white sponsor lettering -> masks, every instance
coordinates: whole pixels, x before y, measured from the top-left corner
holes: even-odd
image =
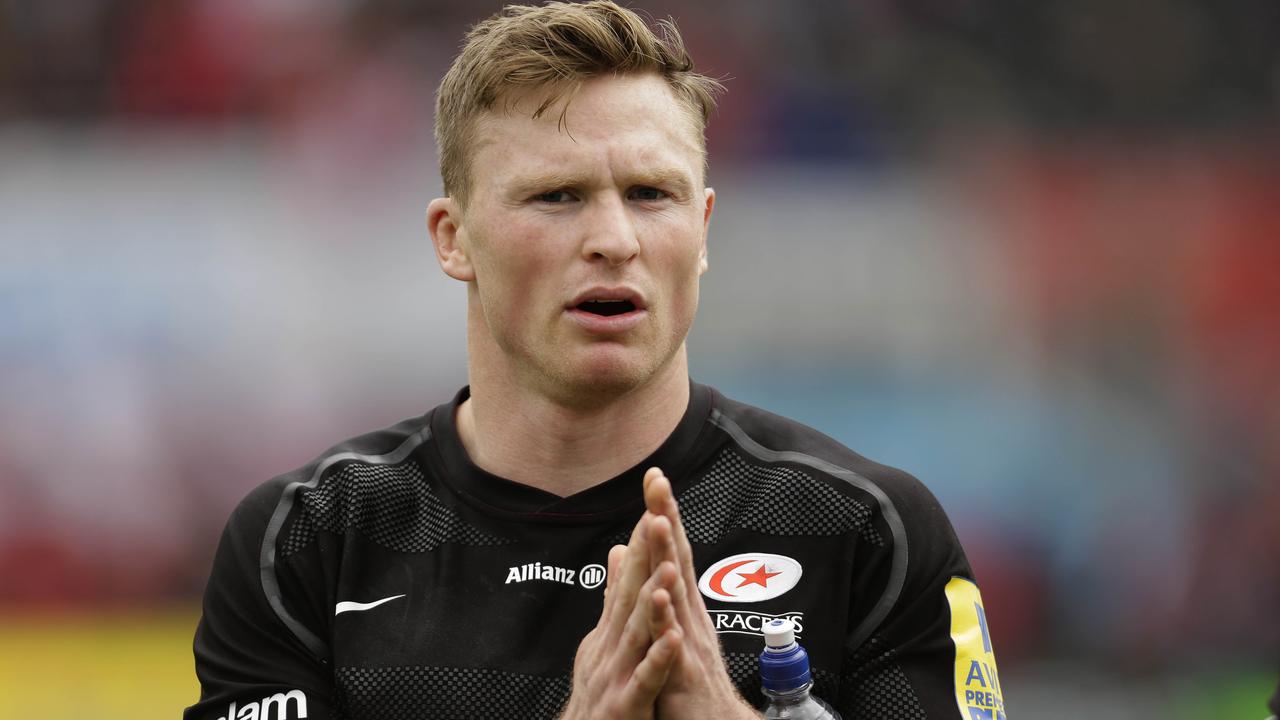
[[[295,689],[285,693],[277,693],[239,708],[235,701],[230,704],[226,715],[218,717],[217,720],[303,720],[308,717],[306,695],[300,690]],[[297,713],[289,714],[290,707],[295,709]]]
[[[572,585],[576,584],[577,571],[571,569],[534,562],[510,568],[504,584],[508,584],[538,580],[549,581]]]
[[[762,626],[773,619],[786,619],[794,622],[797,639],[803,631],[803,612],[785,612],[777,615],[736,610],[709,610],[708,614],[712,620],[717,633],[732,633],[762,636]]]

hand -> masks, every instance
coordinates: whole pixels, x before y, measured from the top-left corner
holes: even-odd
[[[647,511],[636,530],[647,532],[648,541],[645,545],[651,576],[659,579],[659,587],[668,592],[673,612],[654,613],[658,621],[652,625],[653,637],[667,637],[671,630],[677,630],[681,643],[657,699],[657,713],[660,718],[760,718],[759,714],[741,698],[729,677],[723,661],[718,637],[698,589],[691,548],[683,527],[670,482],[659,468],[651,468],[644,477],[644,495]],[[669,617],[675,625],[664,624]]]
[[[602,612],[597,624],[580,643],[575,659],[571,695],[562,716],[564,720],[595,718],[648,720],[655,717],[655,702],[681,649],[683,638],[675,619],[671,591],[676,581],[675,567],[668,562],[660,572],[652,572],[648,543],[650,518],[646,514],[634,529],[628,546],[616,545],[609,551],[607,581]]]

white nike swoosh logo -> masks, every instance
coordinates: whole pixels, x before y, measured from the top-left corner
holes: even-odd
[[[371,609],[385,603],[406,596],[402,594],[367,603],[363,603],[352,601],[345,601],[337,603],[335,610],[335,616],[344,612],[353,611],[363,611]]]

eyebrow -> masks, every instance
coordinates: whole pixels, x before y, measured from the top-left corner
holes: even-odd
[[[685,196],[691,194],[693,189],[691,181],[687,174],[674,168],[662,168],[649,172],[640,174],[641,181],[633,184],[648,185],[656,185],[670,188],[680,195]]]
[[[585,177],[551,171],[515,177],[508,186],[508,191],[518,195],[529,195],[551,189],[568,188],[577,188],[589,184]],[[687,195],[692,192],[692,183],[686,173],[674,168],[661,168],[653,170],[638,172],[627,177],[629,186],[657,186],[671,188],[676,194]]]
[[[553,189],[572,187],[578,187],[583,183],[582,178],[567,174],[552,172],[548,172],[514,177],[507,187],[510,192],[522,196]]]

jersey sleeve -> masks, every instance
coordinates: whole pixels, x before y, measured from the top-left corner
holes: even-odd
[[[281,496],[291,491],[287,483],[279,479],[258,488],[236,508],[226,526],[217,549],[194,642],[195,668],[201,687],[200,701],[185,710],[184,720],[295,720],[326,720],[334,716],[332,672],[315,642],[325,635],[314,610],[306,613],[306,608],[325,606],[316,598],[298,597],[317,585],[297,577],[304,565],[276,565],[274,546],[264,553],[264,540],[281,505]],[[278,607],[293,626],[287,625]],[[276,529],[283,518],[275,518]]]
[[[875,523],[887,542],[865,545],[864,561],[857,564],[853,586],[860,589],[850,609],[850,635],[847,639],[838,704],[843,716],[871,720],[1002,720],[1006,717],[985,612],[977,585],[949,519],[933,495],[913,477],[896,471],[879,485],[882,495]]]

